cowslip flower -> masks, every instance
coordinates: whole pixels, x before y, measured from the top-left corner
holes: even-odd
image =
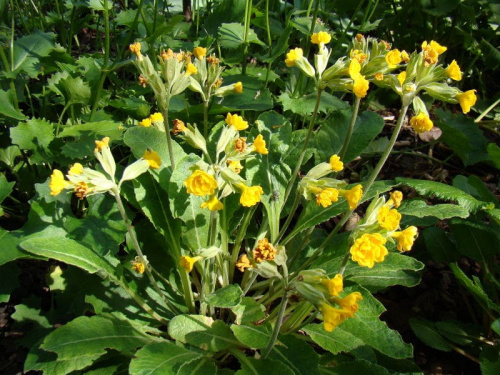
[[[401,191],[396,190],[396,191],[390,193],[390,198],[388,202],[390,204],[394,205],[394,207],[398,208],[400,205],[403,199],[403,195]]]
[[[380,208],[378,212],[377,217],[378,222],[381,227],[390,231],[395,230],[399,227],[399,224],[401,219],[401,215],[396,209],[392,209],[385,205]]]
[[[333,296],[338,296],[338,295],[343,289],[343,279],[341,274],[336,274],[334,278],[330,279],[324,279],[320,282],[324,285],[325,285],[328,290],[330,295]]]
[[[354,317],[355,313],[359,310],[358,301],[361,301],[363,298],[360,292],[354,292],[343,298],[335,298],[334,300],[346,313],[349,317]]]
[[[320,308],[320,310],[323,316],[323,327],[326,332],[331,332],[339,325],[345,320],[349,317],[347,313],[344,309],[340,309],[332,307],[332,306],[324,301]]]
[[[81,200],[82,200],[90,193],[95,189],[93,187],[89,187],[87,183],[83,181],[79,181],[81,182],[76,183],[74,187],[74,192],[75,196]]]
[[[147,149],[142,157],[143,159],[147,161],[151,169],[159,169],[162,163],[159,154],[152,150]]]
[[[431,119],[424,113],[422,112],[418,112],[420,113],[416,116],[412,117],[410,121],[410,124],[415,131],[420,134],[430,130],[433,128],[433,123]]]
[[[331,156],[329,162],[332,170],[336,172],[339,172],[343,170],[344,166],[343,162],[341,161],[339,156],[335,154]]]
[[[244,206],[245,207],[249,207],[253,206],[261,201],[261,195],[264,193],[262,188],[258,185],[249,187],[245,185],[241,185],[242,192],[241,195],[240,200],[240,204]]]
[[[353,91],[357,98],[364,98],[367,94],[367,93],[369,86],[369,81],[365,79],[365,77],[360,75],[354,80],[353,87]]]
[[[96,147],[94,151],[97,152],[103,151],[102,150],[103,148],[108,147],[109,147],[109,143],[110,139],[109,137],[105,137],[101,140],[96,140],[95,143]]]
[[[456,99],[458,100],[464,114],[470,112],[471,107],[475,105],[477,98],[475,94],[476,90],[468,90],[468,91],[461,93],[460,93],[456,95]]]
[[[246,268],[251,268],[252,266],[252,265],[247,255],[246,254],[242,254],[239,258],[235,265],[238,269],[240,272],[244,272]]]
[[[342,196],[347,199],[349,206],[350,209],[353,210],[356,208],[363,195],[362,185],[356,185],[355,187],[349,190],[339,190],[339,195]]]
[[[242,137],[240,137],[235,140],[235,144],[234,145],[235,149],[238,153],[242,153],[245,151],[246,147],[246,138]]]
[[[229,168],[234,172],[238,174],[240,173],[243,168],[240,161],[238,160],[228,160],[227,163]]]
[[[156,112],[156,113],[151,114],[149,118],[151,122],[163,122],[164,120],[163,116],[160,112]]]
[[[357,60],[359,63],[363,63],[367,59],[367,55],[361,51],[360,51],[356,49],[350,51],[350,58],[353,59]]]
[[[74,163],[70,168],[68,173],[69,175],[74,176],[79,175],[83,173],[83,168],[82,164],[78,163]]]
[[[462,78],[462,73],[458,64],[454,59],[450,64],[446,69],[445,71],[448,77],[456,81],[460,81]]]
[[[384,77],[385,76],[381,73],[379,72],[374,75],[375,80],[380,81],[382,81]]]
[[[255,139],[253,143],[253,145],[255,149],[256,152],[260,154],[266,155],[268,154],[268,150],[266,147],[266,143],[262,135],[260,133]]]
[[[333,202],[337,202],[338,200],[339,192],[337,189],[333,188],[328,188],[321,190],[316,196],[316,202],[319,207],[320,205],[325,208],[330,206]]]
[[[422,44],[423,55],[426,67],[427,66],[437,63],[438,59],[438,56],[443,53],[447,50],[447,47],[442,46],[438,43],[434,41],[429,42],[428,44],[425,40]]]
[[[408,53],[404,50],[402,51],[401,52],[401,59],[406,63],[408,63],[410,59],[410,57]]]
[[[406,79],[407,75],[406,71],[404,71],[402,72],[397,75],[397,79],[401,86],[402,86]]]
[[[207,49],[203,47],[195,47],[193,51],[193,55],[199,60],[200,60],[206,55],[207,51]]]
[[[270,261],[274,260],[278,252],[274,246],[269,242],[267,238],[258,241],[257,246],[252,250],[252,254],[254,259],[257,263],[261,263],[264,261]]]
[[[224,206],[220,200],[218,199],[216,195],[212,195],[207,201],[203,202],[200,206],[202,208],[207,208],[211,211],[216,211],[220,210],[224,208]]]
[[[139,122],[139,126],[146,127],[150,127],[152,124],[150,118],[147,118],[143,119],[143,120]]]
[[[331,40],[331,35],[328,33],[323,31],[319,31],[321,32],[315,33],[311,36],[311,43],[321,45],[329,43]]]
[[[190,63],[189,62],[186,66],[186,70],[185,75],[190,76],[188,75],[197,74],[198,72],[198,70],[194,64]]]
[[[60,194],[66,187],[70,186],[69,182],[65,180],[64,176],[60,170],[54,169],[52,174],[51,177],[49,185],[50,189],[50,195],[52,196],[56,196]]]
[[[352,59],[349,65],[348,72],[351,79],[355,80],[361,76],[360,71],[361,73],[361,66],[358,60],[354,59]]]
[[[443,53],[447,50],[447,47],[443,46],[442,47],[439,43],[432,40],[430,41],[432,42],[428,43],[425,40],[422,44],[422,49],[425,50],[432,49],[436,51],[439,55]]]
[[[143,58],[141,52],[141,44],[138,42],[131,44],[129,47],[130,52],[132,52],[140,62]]]
[[[303,55],[303,50],[300,48],[294,48],[296,49],[291,49],[286,55],[285,63],[287,67],[291,67],[295,66],[296,60],[302,59]]]
[[[372,233],[374,234],[365,233],[353,243],[350,249],[350,253],[353,261],[357,262],[361,266],[369,268],[373,268],[375,262],[382,262],[388,253],[388,249],[384,246],[387,240],[380,233]]]
[[[243,93],[243,86],[242,82],[236,82],[234,86],[234,91],[239,94]]]
[[[414,226],[411,226],[402,231],[395,232],[390,236],[398,241],[397,248],[400,252],[406,251],[410,251],[412,247],[418,233],[418,229]]]
[[[204,171],[200,170],[196,170],[186,179],[184,183],[186,187],[189,194],[197,195],[198,196],[213,195],[217,187],[217,182],[213,176]]]
[[[188,273],[191,272],[194,266],[194,262],[195,263],[203,258],[200,256],[193,257],[185,256],[181,256],[180,262],[179,263],[181,267],[185,269]]]
[[[239,131],[244,130],[248,128],[248,122],[243,120],[243,117],[240,116],[236,114],[232,115],[231,113],[228,113],[226,117],[225,121],[228,125],[232,126],[237,130]]]
[[[390,69],[391,68],[396,68],[398,64],[400,64],[402,60],[401,53],[398,49],[395,49],[388,52],[385,57],[386,62]]]
[[[132,263],[132,270],[140,274],[142,274],[144,273],[146,268],[145,264],[139,261],[135,261],[133,262]]]
[[[173,122],[173,127],[171,131],[174,135],[188,131],[188,129],[183,121],[178,119],[174,119]]]

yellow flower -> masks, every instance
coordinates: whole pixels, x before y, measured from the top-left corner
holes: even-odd
[[[362,34],[358,33],[355,37],[358,42],[361,43],[361,42],[364,38],[364,36]]]
[[[167,60],[172,58],[176,56],[175,55],[173,51],[169,48],[167,51],[163,50],[162,51],[160,54],[160,56],[163,60]]]
[[[228,113],[226,118],[225,121],[228,125],[232,126],[237,130],[239,131],[244,130],[248,128],[248,122],[243,120],[243,117],[240,116],[236,114],[235,115],[231,115],[231,113]]]
[[[411,226],[402,231],[395,232],[390,236],[398,241],[397,248],[400,251],[410,251],[412,247],[416,237],[418,233],[418,229],[414,226]]]
[[[400,206],[401,202],[403,199],[403,195],[401,191],[396,190],[396,191],[390,193],[390,198],[388,203],[389,203],[393,205],[397,208]]]
[[[96,140],[95,143],[96,147],[94,151],[97,152],[103,151],[102,150],[103,148],[108,147],[109,147],[109,143],[110,139],[109,137],[105,137],[101,140]]]
[[[471,107],[475,105],[477,98],[475,94],[476,90],[469,90],[467,91],[456,95],[456,99],[458,100],[464,114],[468,113],[470,111]]]
[[[139,126],[146,127],[150,127],[152,125],[151,122],[150,118],[147,118],[143,119],[140,123],[139,121]]]
[[[156,112],[156,113],[151,114],[149,118],[151,122],[163,122],[164,120],[163,116],[160,112]]]
[[[369,234],[365,233],[353,243],[350,249],[350,253],[352,256],[352,260],[356,262],[361,266],[371,268],[373,267],[375,262],[382,262],[388,253],[386,246],[385,248],[386,239],[381,234],[377,233]]]
[[[245,151],[246,147],[246,138],[242,137],[239,137],[239,138],[235,140],[235,150],[240,153],[242,153]]]
[[[295,66],[296,59],[297,60],[302,59],[303,55],[303,50],[300,48],[294,48],[296,49],[291,49],[286,55],[285,63],[287,67],[291,67]]]
[[[266,155],[268,154],[268,150],[266,147],[266,143],[262,135],[260,133],[255,139],[253,143],[254,147],[256,152],[261,154]]]
[[[239,160],[233,161],[235,160],[228,160],[227,163],[229,168],[234,172],[238,174],[240,173],[243,168]]]
[[[359,301],[363,299],[362,294],[358,292],[354,292],[343,298],[336,298],[335,301],[344,310],[349,317],[354,317],[355,313],[359,310],[358,301]]]
[[[401,52],[401,57],[404,62],[407,63],[409,62],[410,58],[409,54],[404,50],[402,51]]]
[[[217,187],[217,182],[213,176],[204,171],[200,170],[196,170],[186,179],[184,183],[187,188],[187,192],[194,195],[201,196],[209,195],[213,195]]]
[[[358,60],[354,59],[352,60],[351,60],[348,71],[351,79],[355,80],[360,77],[361,77],[360,70],[361,72],[361,66]]]
[[[321,280],[322,284],[326,286],[331,296],[338,296],[338,294],[342,291],[343,287],[343,279],[341,274],[337,274],[334,278],[330,279],[325,279]]]
[[[218,88],[222,85],[223,81],[223,78],[220,77],[213,83],[213,87],[217,89]],[[236,90],[236,84],[235,86],[235,92]]]
[[[374,75],[375,80],[380,81],[382,81],[384,77],[385,76],[381,73],[379,72]]]
[[[240,204],[241,204],[246,207],[250,207],[253,206],[261,201],[261,196],[264,192],[260,185],[248,187],[242,184],[241,188],[243,189],[241,195],[240,200]]]
[[[207,51],[207,49],[203,47],[195,47],[193,51],[193,55],[199,60],[200,60],[206,55]]]
[[[181,256],[180,262],[179,263],[181,267],[185,269],[188,273],[192,271],[195,262],[196,262],[202,259],[202,257],[200,256],[193,257],[185,256]]]
[[[404,71],[400,73],[397,76],[397,80],[399,81],[400,85],[403,85],[404,81],[405,82],[407,74],[406,71]]]
[[[390,231],[395,230],[399,227],[399,224],[401,219],[401,215],[396,209],[392,209],[384,204],[379,210],[377,217],[378,222],[381,227]]]
[[[426,67],[427,66],[437,63],[438,59],[438,56],[443,53],[447,50],[447,48],[438,44],[437,42],[433,41],[432,40],[429,44],[425,40],[422,44],[423,55]]]
[[[188,129],[183,121],[178,119],[174,119],[173,122],[173,127],[171,131],[174,135],[176,135],[182,132],[184,132],[188,131]]]
[[[386,54],[385,58],[387,65],[388,63],[389,68],[396,68],[397,65],[401,63],[402,60],[401,53],[398,49],[394,49]]]
[[[410,124],[417,133],[423,133],[423,132],[431,130],[433,126],[433,122],[432,121],[425,113],[421,112],[416,116],[412,117],[410,121]]]
[[[332,307],[329,303],[323,302],[322,307],[321,305],[320,310],[323,316],[324,324],[324,330],[327,332],[331,332],[339,325],[345,320],[349,317],[347,313],[344,309],[340,309]]]
[[[317,33],[314,33],[311,37],[311,41],[313,44],[317,44],[321,45],[322,44],[326,44],[330,42],[331,41],[331,37],[327,32],[321,31]]]
[[[443,53],[447,50],[447,47],[443,46],[442,46],[438,43],[432,40],[429,44],[425,40],[422,44],[422,49],[425,50],[431,49],[435,50],[438,55],[442,54]]]
[[[367,59],[367,55],[363,53],[363,52],[356,49],[350,51],[350,58],[352,59],[356,59],[359,63],[363,63]]]
[[[242,254],[235,265],[238,269],[240,272],[244,272],[246,268],[251,268],[252,266],[252,265],[247,255],[246,254]]]
[[[54,169],[51,178],[49,185],[51,192],[49,193],[53,196],[56,196],[60,194],[64,188],[69,187],[70,183],[64,179],[64,176],[60,170]]]
[[[144,273],[146,268],[145,264],[139,261],[135,261],[133,262],[132,263],[132,270],[140,274],[142,274]]]
[[[146,88],[148,82],[147,78],[142,75],[139,75],[138,80],[139,85],[140,85],[144,88]]]
[[[353,89],[354,94],[359,98],[364,98],[367,94],[367,93],[369,86],[369,81],[364,78],[365,77],[360,75],[359,77],[358,77],[354,80]]]
[[[149,163],[150,168],[155,169],[159,169],[162,163],[161,160],[160,156],[155,151],[147,149],[142,157],[145,160]]]
[[[74,176],[79,175],[83,173],[83,168],[82,164],[78,163],[76,163],[71,166],[69,171],[68,174]]]
[[[89,187],[86,182],[82,181],[80,182],[79,182],[74,186],[74,190],[75,196],[79,198],[81,200],[85,198],[88,194],[94,190],[94,188]]]
[[[454,80],[459,81],[462,79],[462,73],[460,70],[460,68],[456,61],[457,60],[453,60],[449,66],[445,70],[448,77]]]
[[[141,54],[141,44],[138,42],[134,43],[129,46],[130,53],[131,52],[136,56],[139,61],[141,61],[143,58]]]
[[[190,75],[199,73],[198,72],[198,70],[194,64],[190,63],[189,62],[186,66],[186,70],[185,74],[189,76]]]
[[[338,200],[339,191],[337,189],[333,188],[328,188],[321,190],[316,196],[316,202],[318,206],[320,205],[325,208],[330,206],[333,202],[337,202]]]
[[[270,261],[274,260],[276,255],[277,255],[277,251],[275,247],[270,243],[267,238],[258,241],[257,246],[253,249],[252,254],[254,259],[257,263],[261,263],[265,260]]]
[[[243,86],[242,82],[236,82],[234,86],[234,91],[239,94],[243,93]]]
[[[339,194],[347,199],[349,206],[350,209],[353,210],[356,208],[363,195],[362,185],[356,185],[355,187],[349,190],[341,190],[340,189]]]
[[[332,170],[336,172],[339,172],[343,170],[344,166],[343,162],[341,161],[339,156],[335,154],[331,156],[329,162]]]
[[[220,200],[218,199],[216,195],[212,195],[208,200],[202,203],[200,207],[203,208],[207,208],[211,211],[216,211],[220,210],[224,208],[224,206]]]

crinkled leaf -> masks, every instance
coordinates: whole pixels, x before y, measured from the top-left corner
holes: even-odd
[[[232,308],[233,312],[236,316],[235,324],[250,324],[259,321],[265,317],[265,312],[264,314],[265,307],[261,304],[257,302],[251,297],[244,297],[239,305]]]
[[[12,92],[11,90],[5,91],[0,89],[0,115],[17,120],[24,120],[27,118],[20,109],[16,109],[13,104]]]
[[[234,374],[237,375],[249,375],[270,374],[293,375],[294,373],[290,368],[280,361],[268,359],[257,359],[247,356],[245,360],[240,359],[240,361],[242,368]]]
[[[244,26],[240,23],[223,23],[219,28],[218,34],[221,47],[231,49],[235,49],[240,48],[244,44],[245,38],[245,31]],[[253,30],[250,27],[247,38],[247,43],[255,43],[265,47],[265,44],[261,41],[259,39]]]
[[[73,78],[67,71],[55,73],[48,81],[48,87],[56,93],[64,98],[66,104],[88,104],[91,94],[90,88],[87,82],[84,82],[81,77]]]
[[[319,374],[319,356],[311,346],[303,340],[297,338],[291,335],[283,335],[279,337],[280,344],[274,346],[269,357],[271,359],[279,360],[284,363],[297,375],[315,375]]]
[[[206,296],[205,301],[208,305],[215,307],[226,308],[230,308],[236,306],[240,303],[242,299],[243,293],[239,285],[232,284],[225,287],[217,289],[215,292]]]
[[[467,218],[469,215],[469,211],[465,208],[459,205],[447,204],[427,205],[425,201],[417,198],[417,199],[404,200],[401,206],[398,211],[403,215],[409,215],[421,218],[423,217],[432,216],[436,217],[441,220],[450,218],[455,217]]]
[[[10,128],[10,136],[13,144],[17,145],[22,149],[29,150],[33,150],[34,154],[31,158],[34,163],[50,160],[52,159],[52,154],[49,149],[49,145],[54,138],[54,125],[47,121],[42,119],[31,119],[25,123],[19,123],[16,127]]]
[[[450,223],[450,228],[460,253],[471,258],[486,264],[498,253],[498,246],[500,239],[497,232],[496,233],[489,227],[482,224],[464,220],[455,219]]]
[[[201,359],[197,359],[190,362],[185,363],[178,369],[177,375],[196,375],[200,374],[207,375],[216,375],[218,372],[213,360],[210,358],[204,357]]]
[[[388,370],[381,366],[365,360],[361,359],[354,359],[356,360],[341,363],[333,367],[323,367],[325,373],[335,375],[357,375],[361,374],[380,375],[387,375],[391,374]]]
[[[262,349],[266,347],[271,337],[272,333],[272,327],[270,323],[268,323],[261,325],[238,325],[232,324],[231,329],[238,340],[242,343],[251,348]]]
[[[316,99],[316,94],[310,94],[297,98],[291,98],[289,93],[285,92],[280,95],[278,100],[283,106],[284,111],[290,110],[294,113],[302,115],[311,115],[314,110]],[[324,92],[321,97],[318,109],[321,112],[325,113],[338,110],[344,110],[348,108],[348,104],[347,103],[328,93]]]
[[[44,33],[40,31],[37,31],[32,34],[17,39],[14,44],[14,61],[11,67],[11,71],[5,75],[9,78],[15,78],[21,72],[25,72],[32,78],[36,78],[41,72],[41,67],[39,63],[39,58],[48,56],[54,48],[55,33]]]
[[[453,180],[453,186],[458,188],[471,195],[475,198],[482,201],[486,202],[490,202],[496,204],[498,201],[495,195],[488,189],[480,178],[474,175],[471,175],[468,177],[461,175],[457,175]]]

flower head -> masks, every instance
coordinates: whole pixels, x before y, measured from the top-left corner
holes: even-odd
[[[353,59],[357,60],[359,63],[363,63],[367,59],[367,55],[361,51],[360,51],[356,49],[350,51],[350,58]]]
[[[240,199],[240,204],[246,207],[250,207],[253,206],[261,201],[261,196],[264,192],[260,185],[248,187],[246,185],[242,185],[242,191]]]
[[[374,234],[365,233],[353,243],[350,249],[350,253],[353,261],[357,262],[361,266],[371,268],[373,267],[375,262],[382,262],[388,253],[388,249],[384,246],[387,240],[379,233],[372,233]]]
[[[242,82],[236,82],[234,86],[234,91],[239,94],[243,93],[243,86]]]
[[[423,133],[432,129],[433,125],[433,123],[431,119],[424,113],[422,112],[418,112],[420,113],[416,116],[412,117],[410,121],[410,124],[417,133]]]
[[[391,68],[396,68],[398,64],[400,64],[402,60],[401,53],[398,49],[395,49],[388,52],[385,57],[386,62],[390,69]]]
[[[190,75],[199,73],[198,72],[198,70],[194,64],[190,63],[189,62],[186,66],[186,70],[185,74],[189,76]]]
[[[285,63],[287,67],[291,67],[295,66],[296,60],[302,59],[303,57],[303,50],[300,48],[294,48],[296,49],[291,49],[286,55]]]
[[[443,53],[447,50],[447,48],[434,41],[428,43],[425,40],[422,44],[423,55],[426,67],[432,64],[436,64],[438,60],[438,56]]]
[[[218,211],[224,208],[224,206],[220,200],[218,199],[216,195],[212,195],[208,200],[202,203],[200,207],[203,208],[207,208],[211,211]]]
[[[363,299],[362,294],[358,292],[354,292],[343,298],[339,298],[335,299],[335,302],[340,305],[341,308],[346,311],[349,317],[354,317],[355,313],[359,310],[358,301],[359,301]]]
[[[229,168],[234,172],[238,174],[240,173],[243,168],[239,160],[228,160],[227,163]]]
[[[267,238],[258,241],[257,245],[252,252],[254,260],[258,263],[260,263],[265,260],[270,261],[274,260],[275,256],[277,255],[277,251],[275,247],[270,243]]]
[[[369,88],[369,81],[365,79],[365,77],[360,75],[355,79],[354,80],[353,87],[353,91],[357,98],[364,98],[367,94],[367,92]]]
[[[109,147],[109,143],[110,139],[109,137],[105,137],[101,140],[96,140],[95,143],[96,147],[94,151],[97,152],[103,151],[102,150],[103,148],[108,147]]]
[[[322,280],[322,284],[326,286],[331,296],[338,296],[338,294],[342,291],[343,287],[343,279],[341,274],[337,274],[334,278],[330,279],[324,279]]]
[[[457,60],[453,60],[449,66],[445,70],[448,77],[456,81],[460,81],[462,78],[462,73],[460,70],[460,68],[456,61]]]
[[[139,122],[139,126],[146,127],[150,127],[152,124],[150,118],[147,118],[143,119],[143,120]]]
[[[145,272],[146,266],[144,263],[139,260],[136,259],[136,260],[132,262],[132,270],[140,274],[142,274]]]
[[[407,72],[405,71],[403,71],[397,75],[397,79],[401,86],[405,81],[407,76]]]
[[[432,42],[428,43],[425,40],[422,44],[422,48],[423,50],[427,50],[432,49],[436,51],[438,55],[439,55],[443,53],[447,50],[447,47],[443,46],[442,47],[439,43],[432,40],[430,41]]]
[[[377,217],[378,222],[381,227],[390,231],[395,230],[399,227],[399,225],[401,218],[401,214],[395,209],[390,209],[390,206],[385,205],[380,208],[378,212]]]
[[[62,191],[63,190],[71,184],[69,182],[65,180],[64,176],[60,170],[54,169],[49,183],[50,191],[51,196],[55,196],[59,195]]]
[[[402,51],[401,52],[401,57],[404,62],[407,63],[409,62],[410,58],[409,54],[404,50]]]
[[[343,170],[344,166],[343,162],[341,161],[339,156],[335,154],[331,156],[329,162],[332,170],[336,172],[339,172]]]
[[[321,190],[316,196],[316,202],[319,206],[320,205],[325,208],[330,206],[333,202],[337,202],[338,200],[339,192],[337,189],[333,188],[328,188]]]
[[[230,114],[232,113],[228,113],[226,118],[225,121],[228,125],[232,126],[237,130],[239,131],[244,130],[248,128],[248,122],[243,120],[243,117],[236,114],[232,115]]]
[[[167,51],[163,50],[162,51],[160,54],[160,56],[162,59],[163,60],[168,60],[175,57],[175,55],[173,51],[169,48]]]
[[[268,154],[268,150],[266,147],[266,143],[262,135],[260,133],[255,139],[253,143],[254,147],[256,152],[264,155]]]
[[[171,131],[174,135],[176,135],[182,132],[182,133],[187,131],[188,129],[183,121],[178,119],[174,119],[173,122],[173,127]]]
[[[360,71],[361,73],[361,66],[358,60],[356,59],[352,59],[349,65],[348,72],[351,79],[355,80],[361,76]]]
[[[163,116],[160,112],[156,112],[156,113],[151,114],[149,118],[151,122],[164,122],[164,120]]]
[[[82,164],[78,163],[74,163],[70,168],[68,174],[73,176],[80,175],[83,173],[83,168]]]
[[[403,195],[401,191],[396,190],[396,191],[390,193],[390,198],[388,203],[392,204],[393,206],[397,208],[400,206],[401,202],[403,199]]]
[[[382,81],[384,77],[385,76],[381,73],[379,72],[374,75],[375,80],[380,81]]]
[[[353,210],[356,208],[363,195],[362,185],[356,185],[355,187],[349,190],[341,190],[340,189],[339,194],[347,199],[349,206],[350,209]]]
[[[320,310],[323,316],[324,326],[324,330],[327,332],[331,332],[339,325],[345,320],[349,317],[349,316],[345,310],[332,307],[329,303],[323,302],[322,307],[321,305]]]
[[[155,169],[159,169],[162,163],[159,154],[152,150],[148,149],[147,149],[142,157],[145,160],[149,163],[150,168]]]
[[[207,49],[203,47],[195,47],[193,51],[193,55],[199,60],[200,60],[206,55],[207,51]]]
[[[209,195],[213,195],[217,187],[217,182],[213,176],[204,171],[200,170],[196,170],[186,179],[184,183],[187,188],[187,192],[194,195],[201,196]]]
[[[235,265],[238,269],[240,272],[244,272],[246,268],[251,268],[252,266],[252,265],[247,255],[246,254],[242,254],[239,258]]]
[[[458,100],[464,114],[468,113],[470,111],[471,107],[475,105],[477,98],[475,94],[476,90],[468,90],[468,91],[461,93],[460,93],[456,95],[456,99]]]
[[[311,41],[313,44],[317,44],[321,45],[322,44],[326,44],[330,42],[331,40],[331,35],[328,33],[323,31],[319,31],[321,32],[315,33],[311,36]]]
[[[181,267],[185,269],[188,273],[192,271],[194,264],[195,263],[203,258],[200,256],[193,257],[185,256],[181,256],[180,262],[179,263]]]
[[[74,185],[74,192],[75,196],[79,198],[81,200],[85,198],[88,194],[94,190],[94,188],[90,187],[89,187],[87,183],[83,181],[81,181]]]
[[[141,44],[138,42],[134,43],[129,46],[130,53],[131,52],[136,56],[139,61],[141,61],[143,58],[141,54]]]
[[[242,153],[245,151],[246,147],[246,138],[242,137],[240,137],[235,140],[235,150],[240,153]]]
[[[138,80],[139,85],[140,85],[144,88],[146,87],[148,82],[147,78],[142,75],[139,75]]]
[[[398,241],[397,248],[400,251],[410,251],[412,247],[418,233],[418,229],[414,226],[411,226],[402,231],[395,232],[390,236]]]

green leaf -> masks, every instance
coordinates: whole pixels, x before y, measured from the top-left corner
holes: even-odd
[[[0,115],[6,117],[11,118],[17,120],[25,120],[27,117],[23,114],[21,110],[14,107],[12,95],[12,90],[5,91],[0,89]]]
[[[223,23],[219,28],[218,34],[220,46],[224,48],[233,49],[239,48],[244,45],[245,39],[245,31],[244,26],[240,23]],[[261,41],[259,39],[253,30],[250,27],[247,38],[247,43],[255,43],[265,47],[265,44]]]
[[[231,309],[236,316],[235,323],[240,325],[245,324],[249,324],[257,322],[265,317],[265,307],[261,304],[257,302],[251,297],[244,297],[239,305],[236,306]]]
[[[201,357],[201,354],[196,352],[191,351],[168,341],[161,341],[148,344],[139,350],[135,355],[130,364],[129,371],[130,375],[152,375],[175,374],[179,374],[179,369],[184,363],[193,361]]]
[[[500,373],[500,351],[498,346],[494,346],[484,345],[484,346],[479,357],[481,372],[482,375],[495,375]]]
[[[435,322],[435,326],[438,330],[440,334],[449,340],[459,345],[468,345],[474,342],[472,338],[476,335],[479,336],[480,332],[471,324],[467,324],[457,321],[444,321],[440,322]]]
[[[423,199],[417,198],[403,201],[401,206],[398,211],[403,215],[411,215],[420,218],[430,216],[436,217],[441,220],[456,217],[467,218],[469,215],[469,211],[462,206],[451,204],[446,204],[428,205]]]
[[[19,286],[19,279],[20,271],[18,267],[12,263],[8,265],[4,265],[0,266],[0,273],[2,276],[2,282],[0,285],[0,303],[5,303],[9,301],[10,297],[12,291]]]
[[[295,373],[287,366],[283,362],[269,359],[257,359],[250,357],[246,357],[243,355],[238,357],[242,367],[241,370],[237,371],[234,375],[249,375],[272,374],[288,375],[292,375]]]
[[[297,98],[291,98],[288,92],[284,92],[279,96],[278,100],[283,106],[284,111],[290,110],[294,113],[302,115],[311,115],[314,110],[317,94],[313,93]],[[320,104],[317,111],[325,113],[333,111],[344,110],[349,107],[347,103],[328,93],[324,92],[321,94]]]
[[[215,307],[224,308],[230,308],[238,305],[241,301],[243,296],[243,292],[239,285],[232,284],[225,287],[218,289],[213,293],[206,296],[205,301],[208,305]]]
[[[31,119],[25,123],[19,123],[17,127],[10,128],[10,136],[13,144],[18,145],[21,149],[32,150],[35,152],[31,159],[34,163],[45,161],[52,158],[51,152],[48,147],[51,142],[54,138],[54,125],[47,121],[42,119]]]
[[[195,346],[205,350],[216,352],[222,350],[241,345],[235,338],[229,327],[223,322],[219,320],[215,321],[211,318],[199,315],[178,315],[171,320],[168,329],[169,335],[175,340]]]
[[[496,70],[500,65],[500,53],[499,49],[494,46],[482,37],[480,42],[479,47],[482,53],[482,58],[485,64],[488,68],[492,70]]]
[[[391,374],[388,370],[381,366],[365,360],[361,359],[356,359],[356,360],[345,362],[339,364],[334,367],[323,367],[324,373],[328,374],[337,375],[357,375],[361,374],[380,375],[387,375]]]
[[[491,325],[492,330],[497,334],[500,335],[500,318],[498,319],[496,319]]]
[[[475,198],[459,189],[439,182],[422,180],[412,179],[398,177],[394,180],[399,184],[408,186],[416,190],[421,195],[430,197],[434,196],[441,199],[457,202],[458,204],[471,212],[473,212],[485,207],[485,203],[477,200]]]
[[[279,360],[284,363],[297,375],[319,375],[319,356],[311,346],[303,340],[299,339],[292,335],[283,335],[279,337],[279,344],[274,346],[269,358]]]
[[[3,174],[0,174],[0,204],[7,197],[9,196],[12,191],[15,184],[15,182],[8,182],[6,178]]]
[[[314,139],[314,144],[316,151],[316,163],[328,161],[331,156],[339,153],[344,143],[352,115],[352,111],[349,107],[348,109],[336,111],[332,113],[326,123],[321,128]],[[381,131],[384,125],[384,121],[381,116],[373,112],[366,111],[359,114],[356,121],[351,139],[343,161],[346,163],[354,159],[363,153],[373,140]]]
[[[272,327],[269,322],[262,325],[238,325],[232,324],[231,329],[238,340],[242,343],[250,348],[258,349],[262,349],[266,347],[270,340],[272,333]]]
[[[88,4],[89,8],[99,11],[101,11],[105,10],[104,5],[105,4],[103,0],[88,0]],[[107,4],[108,10],[111,10],[113,5],[112,3],[109,3]]]
[[[453,186],[458,188],[471,195],[475,198],[482,201],[486,202],[490,202],[496,204],[498,201],[494,194],[488,189],[479,177],[472,175],[468,177],[461,175],[457,175],[453,180]]]
[[[88,83],[83,81],[81,77],[73,78],[67,71],[55,73],[48,81],[48,87],[56,93],[64,98],[66,104],[88,104],[91,96],[91,91]]]
[[[436,227],[428,227],[423,230],[422,234],[428,251],[431,255],[432,259],[438,262],[444,262],[448,263],[456,261],[460,258],[460,254],[457,250],[456,245],[450,240],[448,235],[442,228]]]
[[[323,324],[310,324],[303,329],[311,338],[314,342],[324,349],[329,351],[334,354],[341,352],[348,352],[365,344],[360,338],[359,338],[343,329],[342,325],[338,327],[331,332],[326,332],[323,327]]]
[[[74,358],[101,355],[105,354],[107,349],[114,349],[120,351],[130,351],[136,348],[157,340],[151,336],[137,330],[129,321],[112,317],[96,316],[91,317],[81,316],[54,331],[45,338],[41,348],[58,354],[58,360],[62,360]]]
[[[497,145],[493,143],[489,143],[491,144],[488,144],[487,149],[488,154],[497,169],[500,169],[500,147]]]
[[[423,342],[427,345],[435,349],[443,351],[449,352],[453,350],[452,346],[438,333],[437,329],[434,324],[428,321],[421,319],[411,318],[409,322],[412,329],[416,336]]]
[[[497,255],[499,239],[498,234],[493,231],[487,226],[469,221],[454,219],[450,224],[450,228],[460,253],[478,261],[488,264],[493,257]]]
[[[211,358],[203,357],[202,359],[196,360],[192,360],[191,362],[185,363],[178,369],[177,375],[196,375],[200,374],[207,375],[217,375],[217,368]]]
[[[141,120],[149,116],[151,108],[147,101],[142,98],[131,97],[133,98],[121,98],[114,100],[109,103],[112,107],[119,109],[123,111],[128,115],[138,120]]]
[[[32,35],[24,36],[16,40],[14,44],[14,62],[11,67],[11,71],[6,74],[7,78],[16,78],[19,73],[24,72],[28,74],[32,78],[36,78],[41,72],[41,67],[39,63],[39,58],[48,56],[54,48],[55,33],[44,33],[40,31],[36,31]]]
[[[0,162],[5,164],[8,168],[12,169],[15,165],[17,156],[21,156],[21,153],[18,146],[10,146],[5,148],[0,149]]]

